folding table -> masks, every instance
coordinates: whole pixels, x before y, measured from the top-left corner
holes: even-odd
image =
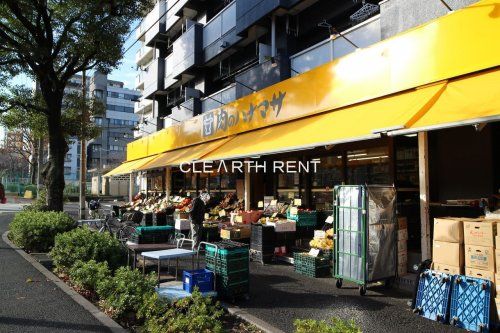
[[[158,263],[157,270],[158,268],[158,287],[160,284],[160,275],[161,261],[166,259],[170,260],[171,259],[176,259],[176,266],[175,279],[177,279],[179,260],[179,258],[187,257],[191,256],[192,260],[192,269],[194,269],[194,256],[197,255],[197,251],[190,250],[181,248],[177,248],[173,249],[163,250],[158,251],[142,252],[141,254],[143,257],[143,275],[145,272],[145,262],[146,258],[151,259],[156,259]]]

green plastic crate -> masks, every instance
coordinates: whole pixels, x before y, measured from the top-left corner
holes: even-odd
[[[212,257],[206,257],[205,262],[206,260],[206,267],[212,271],[216,268],[216,273],[226,274],[245,269],[249,270],[249,259],[246,257],[231,259],[223,260]]]
[[[225,298],[232,298],[241,296],[249,294],[249,282],[248,280],[235,283],[226,283],[218,279],[216,282],[216,287],[218,296]]]
[[[313,268],[316,267],[326,266],[330,264],[330,258],[326,256],[321,256],[315,257],[311,256],[306,253],[295,252],[294,255],[294,265],[308,266]]]
[[[314,226],[314,228],[317,224],[317,220],[318,220],[316,211],[298,211],[297,215],[293,214],[290,214],[290,210],[288,210],[287,213],[287,217],[288,219],[296,221],[297,228],[298,227],[307,227]]]

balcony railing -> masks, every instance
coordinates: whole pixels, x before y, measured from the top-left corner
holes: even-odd
[[[218,108],[235,100],[236,100],[236,85],[232,85],[227,87],[203,99],[201,103],[201,109],[202,113],[204,113],[214,109]]]
[[[172,52],[165,60],[165,79],[164,88],[167,89],[171,87],[173,85],[178,82],[178,80],[174,78],[173,74],[174,64],[173,60],[174,60],[173,54]]]
[[[195,23],[173,43],[172,64],[172,75],[174,78],[188,70],[194,66],[201,64],[202,60],[202,25]]]
[[[165,59],[161,58],[156,58],[151,64],[148,68],[147,75],[146,73],[144,83],[143,98],[150,99],[154,93],[164,89],[165,62]]]
[[[142,70],[136,75],[135,84],[135,89],[142,90],[144,89],[144,81],[146,76],[147,70],[142,71]]]
[[[153,9],[141,22],[139,26],[136,31],[136,37],[147,45],[151,46],[156,40],[164,38],[162,35],[165,31],[165,27],[166,17],[165,13],[167,4],[166,5],[166,0],[158,0]]]
[[[147,113],[152,110],[153,101],[151,100],[144,99],[140,101],[135,103],[134,106],[134,113],[138,114],[142,114]]]
[[[293,76],[310,70],[323,64],[346,55],[357,49],[345,39],[339,36],[333,40],[328,39],[317,44],[290,57]],[[376,16],[362,23],[341,33],[360,48],[366,47],[381,41],[381,34],[380,17]]]
[[[144,45],[136,52],[135,60],[137,65],[140,66],[146,65],[148,63],[153,59],[154,51],[155,50],[151,47]]]

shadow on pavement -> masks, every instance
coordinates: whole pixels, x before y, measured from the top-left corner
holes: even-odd
[[[0,316],[0,324],[22,327],[30,326],[31,327],[41,327],[59,329],[66,329],[73,330],[81,332],[101,332],[106,331],[103,326],[98,325],[86,324],[77,324],[65,322],[55,321],[51,321],[39,319],[31,319],[10,317],[6,317]]]

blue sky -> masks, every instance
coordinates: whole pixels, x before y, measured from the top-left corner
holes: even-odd
[[[135,64],[135,55],[137,51],[140,47],[140,43],[136,42],[132,47],[132,45],[135,41],[135,31],[133,31],[129,38],[126,42],[124,46],[124,51],[131,47],[125,54],[118,68],[113,71],[108,77],[110,79],[124,82],[126,88],[133,89],[135,84],[136,69]],[[23,75],[19,75],[13,79],[13,83],[17,84],[21,84],[32,87],[33,83],[31,79]],[[135,27],[134,23],[131,27]],[[88,72],[87,75],[91,75]]]

